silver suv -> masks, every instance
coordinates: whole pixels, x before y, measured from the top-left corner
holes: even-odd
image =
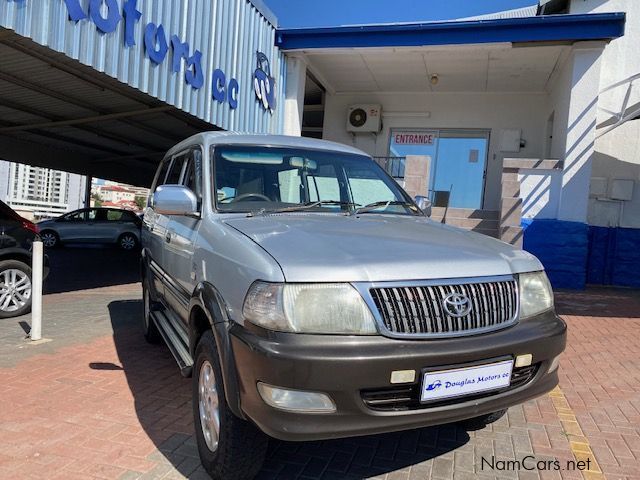
[[[485,424],[498,418],[506,408],[550,391],[557,383],[558,358],[565,346],[566,325],[554,312],[552,292],[541,263],[531,255],[494,239],[430,221],[427,201],[414,202],[371,158],[357,149],[333,143],[293,137],[204,133],[189,138],[169,151],[156,174],[142,229],[144,332],[149,341],[165,340],[185,376],[193,376],[193,409],[199,451],[203,465],[215,479],[252,478],[261,466],[268,436],[291,441],[316,440],[379,433],[459,421]]]

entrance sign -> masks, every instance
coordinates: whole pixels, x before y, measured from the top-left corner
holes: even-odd
[[[401,131],[393,133],[393,142],[397,145],[434,145],[438,136],[438,131],[416,131],[412,132],[408,131]]]

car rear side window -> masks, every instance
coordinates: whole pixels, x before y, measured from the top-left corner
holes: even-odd
[[[127,211],[124,211],[120,213],[122,214],[121,221],[128,222],[138,223],[140,221],[139,217],[135,214],[131,212]]]
[[[124,213],[123,211],[115,210],[109,210],[107,213],[107,220],[110,221],[119,221],[126,220],[122,217],[124,217]]]

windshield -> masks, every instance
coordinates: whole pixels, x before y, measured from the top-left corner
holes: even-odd
[[[421,213],[406,193],[369,157],[326,151],[268,147],[215,147],[214,152],[214,182],[217,194],[216,207],[220,212],[252,212],[295,211],[299,210],[417,215]]]

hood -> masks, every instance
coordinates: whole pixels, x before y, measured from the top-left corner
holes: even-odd
[[[422,217],[370,214],[354,216],[308,213],[286,213],[260,216],[228,218],[224,222],[247,236],[259,245],[279,263],[288,282],[343,282],[417,280],[504,275],[528,271],[542,270],[542,265],[533,255],[489,237],[438,223]]]

